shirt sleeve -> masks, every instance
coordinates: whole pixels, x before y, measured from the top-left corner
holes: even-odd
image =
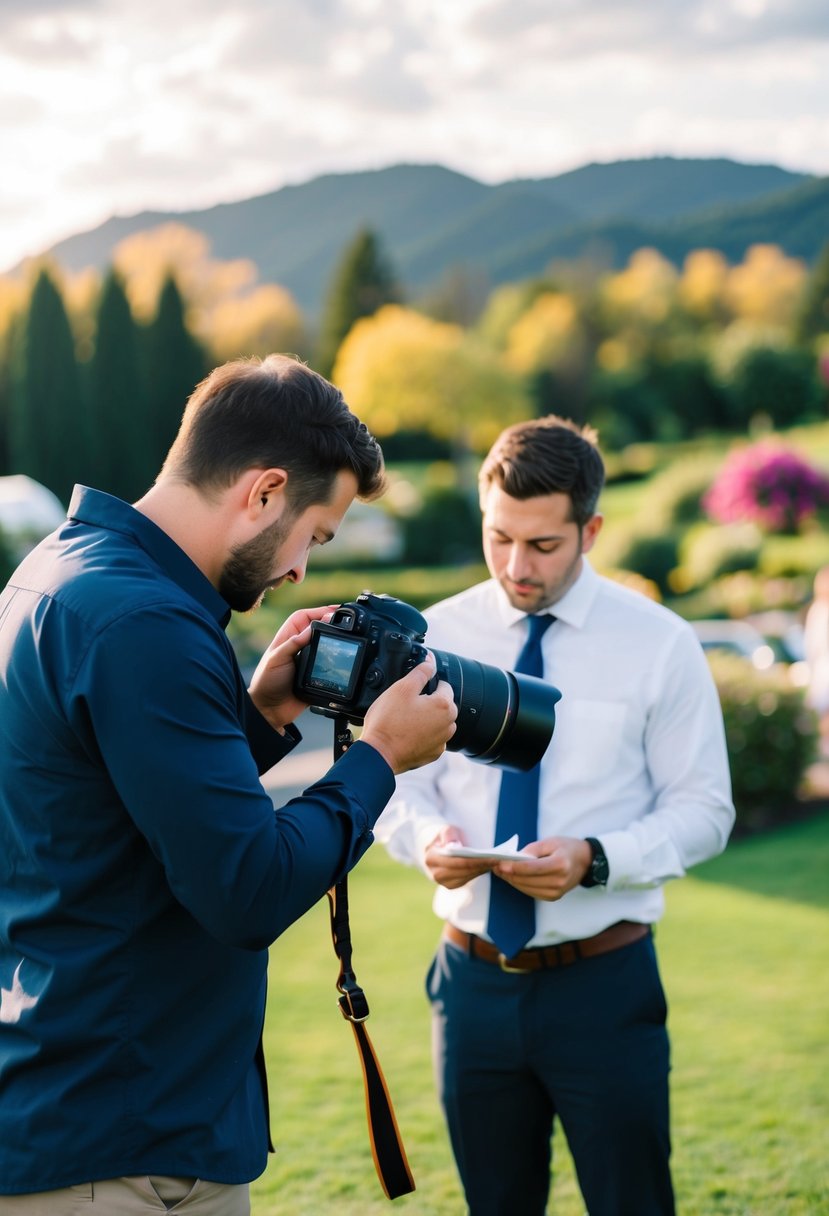
[[[294,749],[303,736],[293,724],[286,725],[284,735],[274,730],[258,710],[249,694],[245,693],[243,708],[245,733],[260,776],[267,772]]]
[[[162,865],[175,898],[219,941],[249,949],[264,949],[358,861],[372,841],[373,824],[395,788],[392,770],[372,747],[358,743],[315,785],[276,811],[262,786],[246,730],[251,725],[240,702],[234,672],[209,619],[163,605],[147,607],[119,618],[100,634],[81,664],[73,684],[69,713],[89,748],[96,750],[113,785],[114,799],[121,804]]]
[[[375,826],[374,833],[377,840],[383,844],[391,857],[405,864],[418,867],[431,878],[424,861],[425,851],[435,838],[451,821],[438,810],[446,803],[440,791],[441,775],[445,772],[448,761],[445,755],[433,763],[398,776],[394,798],[382,813]]]
[[[714,681],[702,650],[690,630],[681,630],[672,638],[663,655],[655,657],[654,668],[657,691],[646,722],[644,738],[645,757],[654,792],[653,809],[626,828],[599,835],[609,861],[608,890],[658,886],[670,879],[683,876],[688,868],[723,851],[736,816],[731,798],[730,774],[722,714]]]

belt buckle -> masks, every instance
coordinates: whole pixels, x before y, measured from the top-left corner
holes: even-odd
[[[525,967],[511,966],[507,957],[503,953],[499,952],[497,961],[500,968],[503,972],[511,974],[529,974],[532,969]]]

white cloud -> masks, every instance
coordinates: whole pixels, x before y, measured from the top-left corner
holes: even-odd
[[[580,0],[355,0],[194,0],[22,0],[0,0],[0,157],[4,166],[0,268],[110,214],[151,208],[182,210],[259,193],[320,174],[408,161],[439,162],[491,181],[556,173],[586,162],[656,154],[723,155],[829,174],[829,28],[825,0]]]

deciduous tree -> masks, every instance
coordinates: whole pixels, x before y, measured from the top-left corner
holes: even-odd
[[[484,451],[503,427],[532,415],[524,378],[510,369],[494,351],[469,337],[459,326],[434,321],[399,305],[387,305],[372,317],[357,322],[342,345],[333,376],[351,405],[380,438],[399,430],[424,430],[453,442],[459,451]]]

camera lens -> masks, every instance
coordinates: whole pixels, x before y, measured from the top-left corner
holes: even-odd
[[[458,711],[456,732],[447,745],[448,750],[461,752],[480,762],[491,763],[503,768],[527,771],[540,761],[551,739],[555,725],[555,707],[561,695],[558,689],[535,677],[503,670],[447,652],[435,650],[439,678],[446,680],[452,688]]]

